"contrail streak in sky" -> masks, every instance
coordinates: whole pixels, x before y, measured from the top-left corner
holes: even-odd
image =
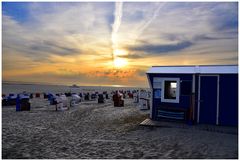
[[[152,17],[141,26],[139,30],[138,28],[138,34],[137,32],[136,38],[134,42],[135,45],[135,43],[142,34],[145,29],[151,24],[158,15],[159,10],[166,4],[164,3],[160,3],[157,8],[154,12]]]
[[[118,40],[117,40],[118,38],[117,37],[119,28],[121,24],[122,16],[122,14],[123,2],[116,2],[115,5],[114,21],[112,28],[111,40],[112,42],[112,58],[114,61],[114,51],[118,46]]]

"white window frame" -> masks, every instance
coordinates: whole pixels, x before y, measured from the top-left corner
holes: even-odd
[[[178,103],[179,103],[180,91],[180,78],[162,78],[162,83],[161,98],[161,102]],[[177,82],[176,95],[176,99],[165,99],[164,97],[165,87],[164,89],[165,85],[165,81],[175,81]]]

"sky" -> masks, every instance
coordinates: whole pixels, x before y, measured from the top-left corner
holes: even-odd
[[[2,2],[2,81],[32,82],[52,84],[72,85],[72,84],[92,86],[127,86],[148,87],[147,77],[145,73],[151,66],[184,65],[238,64],[238,2]]]

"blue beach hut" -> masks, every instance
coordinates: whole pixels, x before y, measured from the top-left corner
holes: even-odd
[[[202,65],[200,66],[153,66],[146,73],[152,93],[150,107],[150,118],[153,120],[179,120],[203,124],[211,124],[227,126],[238,126],[238,65]]]

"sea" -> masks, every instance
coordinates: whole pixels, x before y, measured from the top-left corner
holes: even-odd
[[[74,93],[87,92],[100,92],[107,91],[126,90],[136,90],[145,89],[147,90],[149,88],[131,87],[122,87],[104,86],[77,86],[77,87],[62,85],[55,85],[37,84],[29,84],[11,83],[2,83],[2,94],[8,95],[8,94],[12,93],[16,94],[24,92],[31,93],[54,93],[52,94],[70,92]]]

